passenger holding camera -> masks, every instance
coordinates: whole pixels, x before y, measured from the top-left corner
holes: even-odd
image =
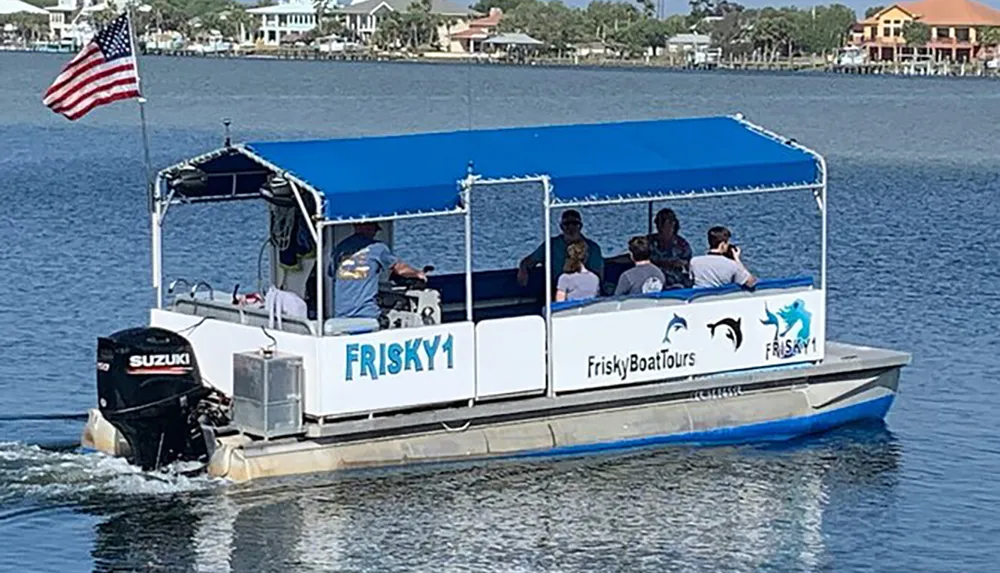
[[[725,227],[717,226],[711,228],[708,232],[709,251],[704,255],[693,257],[690,263],[690,267],[694,282],[694,287],[698,288],[722,286],[729,284],[738,284],[745,287],[751,288],[757,283],[757,279],[747,270],[740,258],[740,247],[730,244],[731,232]]]

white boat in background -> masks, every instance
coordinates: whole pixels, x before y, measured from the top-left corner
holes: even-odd
[[[868,54],[865,48],[858,46],[847,46],[839,50],[836,57],[836,65],[843,67],[859,67],[869,64]]]
[[[156,302],[147,325],[99,338],[97,360],[98,405],[84,431],[84,444],[152,469],[177,461],[200,461],[209,474],[238,481],[347,468],[519,456],[544,456],[669,443],[717,444],[787,439],[866,419],[882,419],[892,404],[908,354],[827,340],[827,171],[824,159],[813,151],[736,116],[484,130],[314,141],[231,144],[160,171],[152,203],[152,280]],[[751,290],[736,286],[666,291],[627,297],[602,296],[585,301],[553,302],[553,276],[547,267],[534,270],[526,287],[519,285],[514,268],[472,272],[472,196],[484,186],[538,187],[546,236],[554,209],[770,193],[811,193],[821,221],[820,275],[765,279]],[[273,304],[265,306],[228,285],[222,290],[192,279],[189,293],[163,287],[161,235],[169,210],[226,201],[267,201],[270,233],[259,251],[270,253],[269,300],[312,300],[309,316],[290,316]],[[333,294],[325,271],[333,249],[358,223],[379,222],[380,239],[393,246],[396,220],[455,216],[464,219],[465,272],[431,276],[425,284],[386,278],[379,296],[384,318],[379,329],[347,329],[332,316]],[[606,261],[605,282],[613,283],[628,266]],[[599,155],[579,154],[584,142],[601,142]]]

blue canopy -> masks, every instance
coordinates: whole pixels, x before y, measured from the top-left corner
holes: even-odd
[[[547,175],[551,178],[554,203],[579,203],[726,191],[782,188],[819,184],[822,176],[816,156],[764,133],[736,117],[715,117],[594,124],[560,125],[292,142],[257,142],[233,149],[255,162],[258,175],[249,182],[260,187],[260,165],[286,172],[322,196],[327,219],[336,220],[447,212],[460,208],[459,183],[467,174],[471,162],[472,172],[485,180]],[[218,157],[197,166],[211,175]],[[232,185],[235,196],[257,191]],[[230,157],[223,168],[233,171],[235,162]]]

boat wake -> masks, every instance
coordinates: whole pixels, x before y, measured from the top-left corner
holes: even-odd
[[[127,497],[171,494],[209,490],[224,486],[227,481],[202,475],[191,477],[183,474],[184,468],[170,468],[157,472],[145,472],[121,459],[98,453],[84,453],[77,448],[67,449],[65,445],[52,447],[16,442],[0,442],[0,522],[23,514],[29,506],[34,511],[53,506],[88,504],[92,502],[102,503],[106,500]]]

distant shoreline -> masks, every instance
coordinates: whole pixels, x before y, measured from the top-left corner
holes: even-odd
[[[694,71],[782,72],[833,73],[855,75],[873,75],[963,78],[1000,78],[1000,70],[989,70],[980,62],[960,64],[946,63],[922,64],[884,62],[847,66],[832,64],[817,58],[806,58],[773,61],[727,60],[712,64],[684,64],[665,58],[623,59],[567,57],[536,57],[519,60],[512,60],[438,52],[429,52],[417,54],[398,52],[394,53],[354,52],[323,53],[315,50],[295,49],[279,49],[260,52],[215,52],[201,53],[184,50],[147,49],[142,51],[142,55],[167,57],[260,60],[408,63],[485,65],[635,70]],[[73,54],[73,51],[0,46],[0,52]]]

